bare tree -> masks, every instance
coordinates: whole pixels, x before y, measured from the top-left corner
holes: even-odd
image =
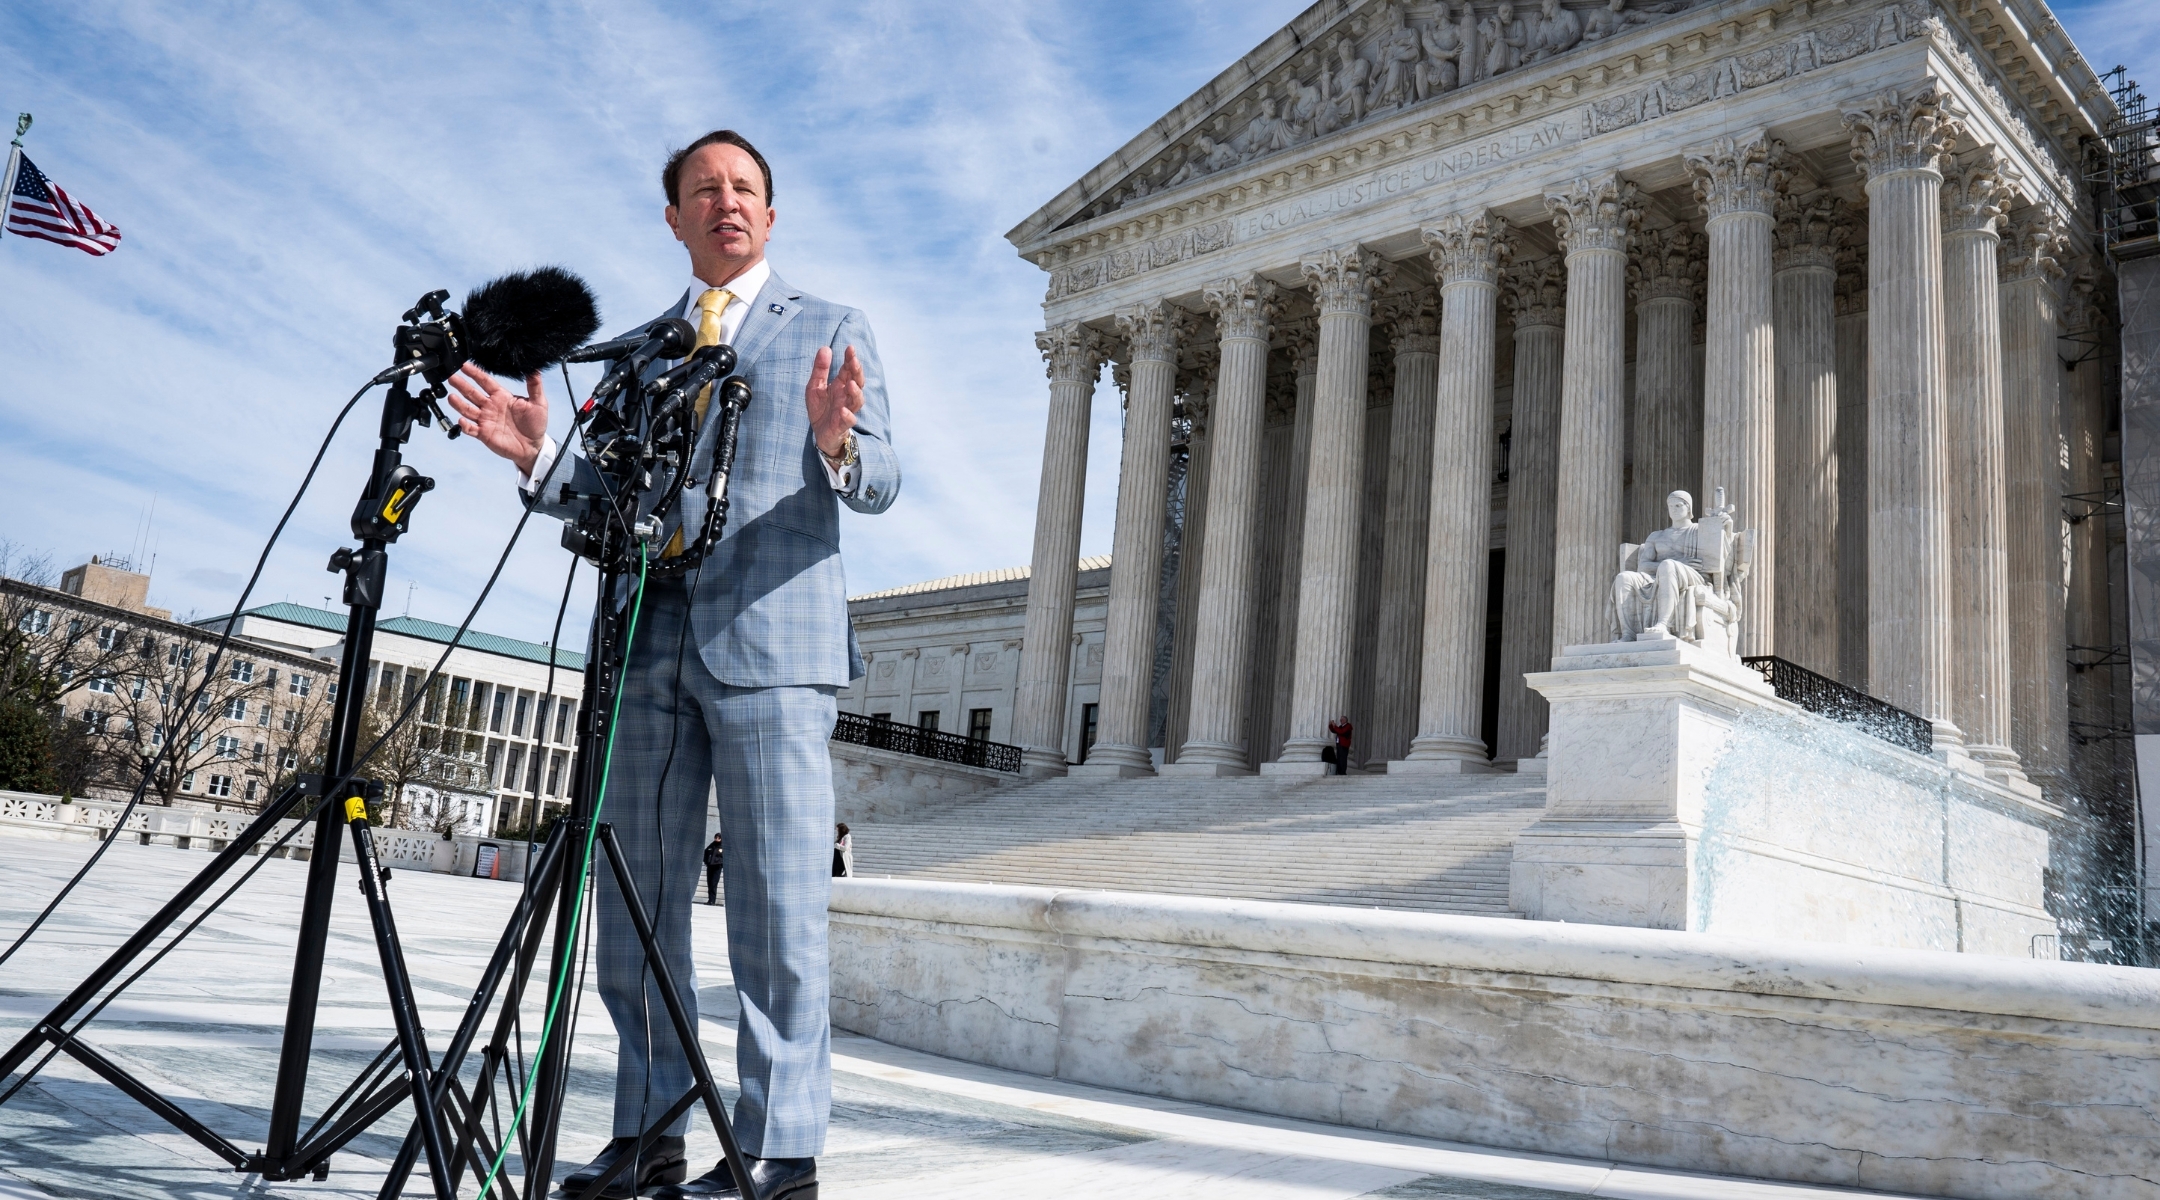
[[[387,813],[381,823],[396,827],[448,831],[463,819],[473,798],[488,795],[484,770],[477,760],[477,748],[462,730],[465,707],[448,703],[441,696],[441,680],[434,691],[405,723],[391,730],[402,705],[369,705],[363,717],[360,751],[381,739],[381,746],[361,769],[361,775],[384,783]]]
[[[46,589],[54,588],[55,578],[48,555],[30,555],[12,543],[0,539],[0,705],[20,704],[38,712],[51,712],[67,695],[100,682],[129,678],[138,662],[141,628],[118,617],[96,616],[58,604]]]
[[[178,637],[143,639],[132,674],[112,687],[112,712],[86,713],[85,723],[103,737],[112,774],[133,784],[145,770],[153,772],[152,790],[168,806],[183,791],[214,801],[242,804],[263,799],[249,794],[248,782],[268,782],[274,734],[281,733],[277,697],[292,681],[252,656],[245,645],[230,645],[222,656],[213,655],[214,644]]]

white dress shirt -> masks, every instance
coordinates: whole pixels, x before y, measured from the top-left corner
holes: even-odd
[[[762,259],[721,286],[730,293],[730,299],[720,315],[720,341],[732,345],[755,300],[771,276],[770,264]],[[547,480],[560,448],[552,437],[544,435],[542,445],[529,475],[521,473],[520,488],[529,494],[536,488],[536,480]],[[820,452],[819,459],[833,488],[842,493],[851,491],[855,482],[854,463],[836,469]],[[697,325],[697,298],[714,286],[693,276],[689,288],[689,298],[685,318]]]

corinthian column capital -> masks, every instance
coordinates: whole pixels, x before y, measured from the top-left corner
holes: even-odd
[[[1852,136],[1852,157],[1868,179],[1900,171],[1940,171],[1942,159],[1954,141],[1966,131],[1953,102],[1934,79],[1904,88],[1881,91],[1843,112],[1843,123]]]
[[[1487,208],[1451,215],[1420,231],[1428,248],[1434,270],[1443,288],[1457,283],[1481,283],[1497,286],[1500,273],[1512,259],[1515,243],[1512,226]]]
[[[1588,250],[1604,250],[1625,253],[1643,211],[1635,184],[1620,179],[1617,174],[1578,179],[1561,191],[1546,194],[1544,200],[1568,255]]]
[[[1846,239],[1846,205],[1844,201],[1821,195],[1803,199],[1788,194],[1779,200],[1773,231],[1773,270],[1780,271],[1809,267],[1836,271],[1838,253]]]
[[[1999,277],[2005,282],[2039,279],[2060,279],[2065,273],[2063,262],[2070,244],[2068,223],[2048,204],[2033,204],[2017,211],[2006,222],[1998,252]]]
[[[1413,291],[1390,293],[1380,301],[1382,318],[1389,328],[1391,350],[1396,354],[1439,354],[1439,303],[1437,295],[1430,289],[1422,286]]]
[[[1254,272],[1217,281],[1206,286],[1203,291],[1204,301],[1213,312],[1221,338],[1245,338],[1268,341],[1274,321],[1280,317],[1282,307],[1280,291],[1276,285]]]
[[[1292,373],[1294,378],[1311,377],[1317,372],[1317,318],[1313,315],[1307,314],[1286,322],[1283,331],[1283,339],[1286,352],[1293,365]]]
[[[1099,375],[1102,364],[1110,355],[1109,341],[1102,334],[1076,321],[1038,332],[1035,342],[1046,364],[1046,372],[1051,382],[1079,382],[1092,384]]]
[[[1998,232],[2000,220],[2015,202],[2019,176],[2013,167],[2003,161],[1996,148],[1989,145],[1962,156],[1946,157],[1941,167],[1944,178],[1941,196],[1945,233]]]
[[[1392,275],[1389,265],[1377,255],[1359,246],[1331,248],[1301,262],[1301,274],[1314,295],[1320,314],[1349,313],[1370,317],[1374,296]]]
[[[1785,166],[1784,143],[1760,131],[1736,137],[1720,137],[1684,155],[1684,166],[1692,178],[1694,196],[1709,220],[1738,213],[1771,214],[1791,175]]]
[[[1565,317],[1566,276],[1563,264],[1557,256],[1546,257],[1513,263],[1504,272],[1501,292],[1518,328],[1537,326],[1563,326]]]
[[[1693,304],[1698,302],[1703,287],[1707,260],[1704,235],[1687,227],[1676,225],[1665,230],[1638,230],[1628,272],[1637,303],[1660,299],[1683,299]]]
[[[1157,300],[1133,307],[1118,313],[1115,319],[1119,334],[1128,347],[1130,362],[1158,361],[1175,363],[1180,345],[1188,338],[1191,323],[1190,314],[1180,307],[1165,300]]]
[[[1864,206],[1841,204],[1837,213],[1841,234],[1834,246],[1833,266],[1837,273],[1834,289],[1836,314],[1842,317],[1865,313],[1868,307],[1868,211]]]

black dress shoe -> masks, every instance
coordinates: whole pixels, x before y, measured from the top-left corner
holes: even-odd
[[[776,1159],[746,1158],[758,1200],[818,1200],[815,1158]],[[726,1200],[731,1197],[741,1200],[742,1194],[723,1158],[712,1171],[696,1179],[659,1188],[651,1194],[654,1200]]]
[[[639,1177],[635,1190],[631,1184],[629,1167],[618,1173],[599,1194],[607,1200],[628,1200],[646,1187],[677,1184],[687,1176],[686,1142],[683,1136],[662,1136],[649,1145],[635,1166]],[[575,1198],[621,1159],[632,1154],[638,1139],[634,1137],[613,1138],[591,1163],[566,1177],[561,1189],[563,1196]]]

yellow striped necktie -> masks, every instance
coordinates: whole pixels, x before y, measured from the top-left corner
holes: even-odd
[[[722,340],[722,316],[733,297],[731,292],[723,288],[710,288],[699,295],[695,306],[699,314],[696,347],[700,348],[720,344]],[[700,427],[708,409],[712,393],[712,384],[707,384],[695,399],[694,408]],[[684,531],[679,526],[663,551],[662,558],[671,558],[682,554],[684,543]]]

